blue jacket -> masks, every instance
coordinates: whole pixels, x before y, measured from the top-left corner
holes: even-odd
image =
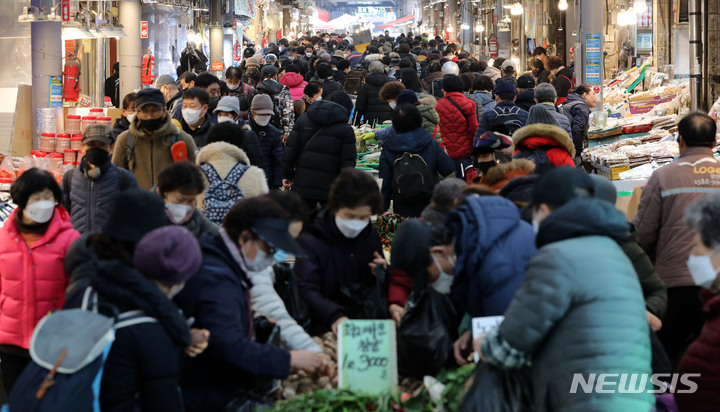
[[[269,124],[264,127],[258,125],[251,119],[249,123],[253,131],[257,136],[263,156],[262,167],[265,173],[269,188],[277,188],[282,187],[282,181],[283,135],[280,130]]]
[[[449,214],[447,220],[447,226],[454,231],[456,238],[455,250],[457,255],[454,280],[451,292],[456,303],[473,317],[503,315],[523,281],[526,266],[536,251],[535,236],[531,225],[522,220],[518,210],[513,203],[503,197],[484,196],[480,197],[468,197],[465,203]]]
[[[489,131],[491,126],[497,117],[497,113],[492,109],[484,112],[479,124],[477,131],[475,135],[474,140],[475,141],[486,132]],[[519,119],[523,126],[527,124],[528,112],[524,110],[520,109],[518,113]],[[517,107],[514,102],[508,101],[501,101],[495,105],[499,108],[510,107]]]
[[[89,178],[85,173],[87,162],[82,161],[80,166],[65,173],[62,180],[63,204],[70,214],[72,225],[81,235],[94,232],[102,226],[110,214],[120,191],[132,188],[138,188],[138,184],[134,175],[127,170],[118,168],[108,160],[106,164],[101,167],[101,176],[96,179]]]
[[[379,177],[383,179],[381,191],[383,195],[385,210],[389,208],[392,197],[393,167],[395,160],[406,152],[420,155],[427,164],[431,174],[436,178],[436,183],[440,181],[438,175],[447,176],[454,172],[455,166],[451,158],[445,153],[437,142],[422,128],[418,128],[410,132],[392,135],[385,138],[380,158]],[[427,204],[412,205],[395,205],[395,211],[406,216],[419,216]],[[401,206],[401,210],[407,214],[400,213],[397,209]]]
[[[572,140],[576,150],[576,155],[582,153],[584,147],[586,147],[587,137],[587,132],[589,128],[589,123],[590,109],[585,101],[579,94],[571,93],[563,104],[562,109],[564,114],[568,119],[570,123],[571,133]]]
[[[252,320],[249,305],[250,282],[219,234],[212,235],[206,232],[200,239],[203,255],[201,270],[186,283],[185,288],[175,297],[175,301],[183,310],[186,316],[195,318],[194,328],[207,329],[211,332],[208,349],[196,358],[185,358],[181,383],[187,412],[198,411],[209,412],[222,411],[228,402],[238,395],[236,390],[249,387],[256,376],[276,378],[287,378],[291,361],[289,352],[274,346],[256,343],[252,339]]]
[[[483,109],[483,113],[487,112],[493,109],[496,105],[495,100],[491,92],[474,92],[473,95],[477,101],[481,103]]]

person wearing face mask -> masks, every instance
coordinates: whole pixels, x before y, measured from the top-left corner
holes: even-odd
[[[243,97],[247,99],[250,96],[254,95],[255,90],[252,86],[242,81],[242,73],[238,67],[231,66],[226,70],[225,75],[225,80],[229,89],[229,96],[237,97],[238,98]]]
[[[209,116],[213,124],[216,124],[216,117],[212,112],[217,106],[221,97],[221,93],[220,80],[215,75],[205,72],[205,73],[198,74],[194,80],[194,88],[199,88],[205,90],[208,95],[208,99],[207,103]],[[183,102],[180,102],[172,118],[180,121],[184,118],[183,113]],[[184,92],[192,88],[188,88],[182,91]],[[197,110],[197,106],[193,109]]]
[[[288,88],[284,85],[277,81],[278,71],[276,67],[271,65],[265,65],[261,70],[261,75],[263,80],[256,88],[256,95],[263,94],[269,95],[272,99],[274,108],[274,113],[271,119],[271,124],[283,132],[283,140],[285,141],[293,127],[295,120],[293,98]]]
[[[110,218],[99,232],[83,237],[73,244],[67,258],[67,265],[73,276],[67,294],[65,308],[80,308],[87,292],[95,292],[99,303],[98,310],[106,316],[137,310],[156,321],[134,324],[117,330],[113,344],[107,356],[101,381],[99,403],[103,410],[114,411],[141,410],[173,411],[182,410],[182,400],[178,390],[182,352],[189,356],[197,356],[207,345],[208,331],[199,329],[191,330],[186,320],[171,299],[188,279],[198,271],[202,257],[197,241],[186,229],[172,226],[164,229],[165,221],[162,199],[154,193],[134,189],[123,192],[118,198]]]
[[[289,223],[282,208],[266,196],[242,199],[229,212],[218,235],[204,235],[200,240],[203,253],[203,263],[197,275],[190,279],[175,299],[186,315],[195,317],[196,327],[209,330],[212,342],[207,351],[195,358],[185,360],[181,385],[186,411],[220,412],[238,395],[238,389],[249,390],[258,378],[287,378],[292,368],[310,372],[327,371],[329,356],[305,350],[288,350],[256,342],[252,338],[251,282],[247,273],[263,271],[274,263],[274,256],[278,251],[297,256],[303,255],[304,251],[288,231]]]
[[[477,139],[473,146],[471,153],[476,171],[476,176],[473,181],[475,183],[481,183],[489,186],[496,190],[500,188],[493,187],[501,176],[494,173],[492,179],[489,175],[490,171],[502,164],[510,163],[512,154],[513,145],[511,137],[499,132],[486,132]],[[525,170],[530,167],[528,173],[534,169],[534,165],[524,159],[516,159],[517,164],[507,170]],[[504,178],[505,168],[502,174]],[[510,176],[516,177],[514,173]],[[509,180],[510,178],[501,180]]]
[[[184,142],[185,146],[183,153],[189,161],[194,162],[196,157],[197,148],[192,137],[183,131],[177,129],[167,111],[162,93],[157,89],[144,89],[138,92],[137,107],[138,112],[129,129],[118,137],[113,152],[112,163],[119,167],[130,171],[134,174],[141,189],[150,190],[157,182],[157,176],[166,166],[174,162],[172,149],[175,143]]]
[[[67,252],[73,242],[79,237],[79,233],[73,228],[68,213],[60,203],[62,196],[60,188],[51,174],[33,167],[20,175],[11,186],[10,194],[17,207],[11,214],[0,230],[0,299],[3,303],[0,313],[0,368],[6,393],[9,393],[26,365],[31,361],[28,350],[33,329],[45,314],[50,311],[62,308],[65,298],[65,288],[67,284],[67,275],[64,265]]]
[[[228,122],[235,124],[243,122],[239,118],[240,108],[239,99],[233,96],[224,96],[220,101],[214,111],[214,113],[217,117],[217,124]]]
[[[122,116],[116,119],[112,129],[115,140],[122,133],[128,130],[136,115],[137,107],[136,109],[137,93],[129,93],[123,98],[122,105]]]
[[[382,247],[378,233],[370,221],[370,217],[380,211],[382,199],[377,184],[370,175],[362,171],[345,168],[333,183],[329,194],[328,207],[321,209],[315,213],[299,240],[308,256],[296,260],[295,267],[300,293],[308,305],[316,332],[332,331],[337,334],[339,324],[346,319],[367,319],[363,306],[363,300],[376,285],[375,270],[377,265],[388,266],[382,257]]]
[[[650,411],[655,402],[654,395],[648,392],[601,391],[567,393],[576,374],[587,376],[593,373],[652,374],[650,335],[643,293],[634,267],[618,243],[627,236],[629,224],[625,215],[608,202],[593,198],[594,184],[585,173],[571,167],[555,168],[542,175],[534,186],[531,204],[538,251],[528,263],[525,278],[509,306],[499,327],[475,341],[473,346],[482,359],[501,369],[515,369],[523,367],[531,360],[530,371],[535,405],[542,406],[539,411],[591,410],[614,411]]]
[[[196,148],[201,149],[206,145],[209,132],[212,127],[216,123],[210,116],[208,103],[209,97],[205,89],[197,88],[188,89],[183,92],[182,107],[182,119],[180,123],[184,132],[191,136],[195,142]]]
[[[322,100],[322,95],[323,91],[322,87],[322,83],[318,82],[310,82],[303,88],[303,94],[300,100],[296,100],[294,103],[296,120],[304,113],[307,111],[314,102]]]
[[[709,411],[713,409],[713,405],[717,405],[720,388],[718,384],[719,372],[713,360],[717,358],[720,345],[720,301],[718,297],[720,282],[717,275],[720,270],[720,238],[717,231],[719,226],[718,217],[720,213],[720,196],[716,194],[698,200],[685,210],[685,221],[694,233],[694,247],[687,261],[689,271],[700,291],[700,296],[704,302],[706,317],[705,325],[697,339],[688,347],[676,371],[681,374],[690,373],[700,374],[693,381],[697,383],[699,389],[693,394],[676,394],[675,398],[681,411]]]
[[[198,166],[188,162],[178,162],[170,165],[161,172],[158,178],[157,192],[163,199],[165,203],[165,212],[169,224],[180,225],[187,229],[198,239],[205,233],[215,234],[218,230],[218,226],[209,221],[196,206],[196,198],[206,190],[206,184],[203,172]]]
[[[166,102],[166,107],[170,116],[173,116],[176,112],[182,100],[183,91],[179,89],[177,84],[171,75],[160,75],[155,82],[154,87],[158,89],[162,92]]]
[[[63,195],[62,205],[69,211],[72,224],[75,229],[82,234],[91,233],[102,227],[110,213],[117,197],[122,190],[139,187],[137,181],[133,174],[112,164],[110,157],[113,151],[115,139],[110,127],[103,125],[89,125],[83,134],[82,149],[84,155],[78,167],[70,170],[65,173],[61,184]]]
[[[262,166],[270,189],[278,189],[282,187],[282,180],[283,136],[281,131],[271,125],[270,122],[273,113],[273,106],[272,99],[267,95],[256,95],[252,102],[250,119],[249,123],[253,131],[257,136],[263,156],[263,162]]]
[[[454,276],[453,269],[455,265],[453,236],[445,226],[436,226],[414,219],[409,219],[400,225],[393,240],[391,261],[394,270],[400,270],[407,274],[412,292],[403,308],[397,305],[391,306],[391,316],[398,325],[397,339],[398,345],[398,370],[405,376],[415,376],[436,375],[443,366],[452,364],[452,343],[456,339],[460,317],[449,295]],[[433,314],[435,318],[429,318],[429,313]]]

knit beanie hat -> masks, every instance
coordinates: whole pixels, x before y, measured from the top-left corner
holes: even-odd
[[[418,105],[419,104],[418,100],[417,95],[414,91],[410,90],[404,90],[399,93],[396,99],[397,106],[404,104]]]
[[[464,180],[457,178],[449,178],[443,180],[437,184],[433,192],[431,203],[432,208],[448,213],[454,206],[455,199],[459,196],[463,188],[467,186],[466,182]]]
[[[138,189],[129,189],[121,192],[117,197],[114,207],[102,228],[102,232],[116,239],[136,243],[148,232],[166,225],[167,221],[163,199],[158,195],[149,191]]]
[[[557,122],[554,118],[543,105],[534,105],[530,110],[527,122],[527,125],[535,124],[539,123],[551,125],[558,126]]]
[[[198,272],[202,262],[202,253],[198,242],[194,235],[181,225],[170,225],[152,231],[145,235],[137,245],[134,257],[134,267],[145,276],[168,286],[181,284]]]

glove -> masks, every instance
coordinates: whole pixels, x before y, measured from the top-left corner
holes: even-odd
[[[368,141],[366,140],[371,140],[375,138],[375,133],[371,132],[367,132],[362,135],[361,136],[362,139]]]

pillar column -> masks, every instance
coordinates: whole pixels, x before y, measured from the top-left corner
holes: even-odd
[[[140,35],[141,5],[139,1],[121,1],[119,4],[119,23],[122,25],[127,36],[119,38],[118,44],[119,52],[119,71],[120,89],[119,100],[121,101],[128,94],[133,92],[141,87],[141,79],[142,45]]]
[[[688,5],[690,61],[690,90],[691,110],[695,111],[700,109],[703,101],[702,75],[703,73],[703,52],[702,29],[702,19],[701,0],[689,0]]]
[[[50,76],[62,76],[62,63],[61,22],[31,22],[31,50],[32,72],[32,111],[33,149],[39,145],[40,128],[38,123],[39,111],[49,107],[50,94],[49,83]],[[52,7],[52,1],[44,0],[36,0],[31,3],[36,7]]]
[[[591,33],[600,34],[600,41],[599,48],[600,58],[599,83],[602,85],[604,78],[603,62],[602,53],[604,49],[604,29],[605,20],[596,18],[603,15],[605,6],[603,2],[599,2],[595,0],[580,0],[580,8],[579,6],[580,20],[579,43],[582,45],[580,50],[576,50],[576,56],[580,56],[580,58],[576,57],[576,61],[586,62],[588,56],[585,55],[586,41],[586,35]],[[603,87],[599,86],[599,93],[596,93],[596,106],[595,110],[602,110],[603,106]],[[582,84],[586,83],[587,66],[583,63],[582,72],[582,77],[577,80],[577,84]]]
[[[211,20],[210,25],[210,66],[214,62],[218,60],[222,62],[223,60],[223,25],[222,4],[222,0],[211,0],[210,5],[210,16]],[[213,71],[214,74],[219,75],[218,71]]]

